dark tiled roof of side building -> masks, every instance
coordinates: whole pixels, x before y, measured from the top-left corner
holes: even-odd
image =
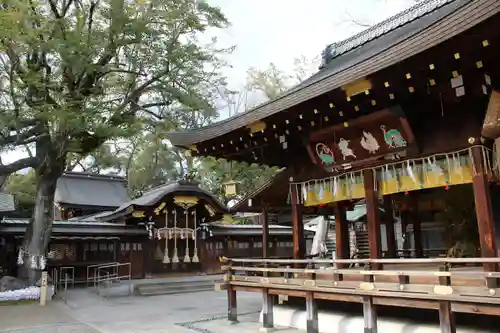
[[[112,175],[101,175],[85,173],[69,172],[59,178],[57,185],[55,196],[55,202],[62,204],[85,206],[117,208],[122,204],[130,200],[127,190],[127,184],[124,177]]]

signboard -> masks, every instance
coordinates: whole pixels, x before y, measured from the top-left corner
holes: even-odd
[[[347,125],[341,124],[312,133],[309,138],[308,151],[312,162],[321,166],[329,172],[336,172],[350,169],[374,160],[386,158],[393,159],[406,155],[408,149],[416,148],[413,133],[400,107],[384,110],[352,120]]]

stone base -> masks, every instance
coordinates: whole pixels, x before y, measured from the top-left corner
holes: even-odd
[[[274,327],[273,314],[271,313],[263,313],[262,315],[262,319],[263,327],[266,328],[272,328]]]
[[[358,313],[344,313],[333,311],[324,311],[320,310],[318,313],[318,330],[322,333],[346,333],[365,332],[364,320],[362,312]],[[423,324],[401,319],[383,318],[378,317],[378,333],[400,333],[411,332],[440,333],[441,331],[438,323],[434,324]],[[274,323],[275,327],[290,327],[305,331],[307,328],[307,320],[305,308],[301,309],[288,306],[278,305],[274,305]],[[457,333],[498,333],[498,329],[485,330],[478,328],[470,328],[466,330],[457,330]],[[261,312],[260,322],[263,323],[263,316]]]
[[[306,327],[306,332],[309,333],[317,333],[319,332],[318,327],[318,321],[312,320],[307,320]],[[366,331],[365,333],[367,333]]]
[[[268,328],[264,327],[261,327],[259,330],[259,332],[264,333],[269,333],[275,331],[275,328],[273,327]]]

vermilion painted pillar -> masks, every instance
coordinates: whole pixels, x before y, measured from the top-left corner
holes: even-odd
[[[366,201],[367,219],[368,239],[370,251],[370,258],[374,259],[381,258],[381,234],[379,214],[379,208],[378,193],[376,189],[376,179],[373,170],[365,170],[363,172]],[[373,265],[372,269],[381,269],[382,265]]]
[[[489,184],[486,173],[486,167],[484,163],[483,152],[481,147],[473,147],[472,150],[473,163],[474,167],[473,178],[473,189],[475,201],[476,212],[482,257],[497,257],[497,248],[495,238],[495,229],[491,204],[491,198]],[[497,265],[493,263],[485,264],[483,266],[486,271],[496,271]]]
[[[302,205],[300,201],[301,194],[299,189],[297,185],[292,185],[291,188],[292,215],[293,246],[293,259],[303,259],[305,255],[305,248],[304,229],[302,215]]]

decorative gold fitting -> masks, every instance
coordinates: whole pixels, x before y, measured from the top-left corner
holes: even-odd
[[[399,287],[399,288],[402,292],[405,288],[405,286],[401,284]]]
[[[497,292],[493,289],[489,289],[489,294],[490,296],[494,296],[496,293]]]
[[[306,286],[315,286],[315,281],[313,280],[305,280],[303,284]]]
[[[444,295],[449,295],[453,294],[453,288],[450,286],[442,286],[438,285],[434,287],[433,290],[435,294]]]
[[[261,278],[261,283],[265,284],[269,284],[269,279],[267,278]]]
[[[371,291],[375,289],[375,287],[373,283],[360,283],[359,288],[366,291]]]

